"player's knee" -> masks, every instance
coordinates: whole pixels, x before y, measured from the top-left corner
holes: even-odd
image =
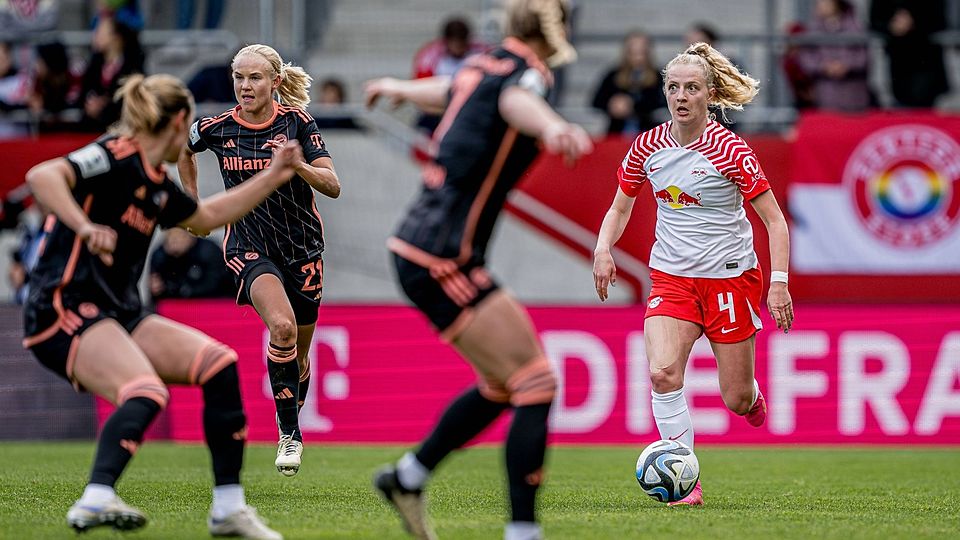
[[[738,415],[745,415],[750,409],[752,405],[753,395],[753,389],[752,387],[743,391],[731,392],[724,393],[722,397],[725,404],[729,410]]]
[[[237,353],[231,348],[219,342],[211,340],[208,344],[204,346],[198,354],[190,369],[189,378],[192,384],[204,385],[228,366],[235,364],[238,358]]]
[[[117,404],[118,406],[134,398],[144,398],[155,402],[161,409],[165,408],[169,400],[169,393],[167,388],[157,375],[147,375],[133,380],[127,383],[120,388],[117,393]]]
[[[556,392],[557,380],[551,364],[546,357],[540,356],[528,362],[511,375],[507,381],[505,386],[510,395],[510,403],[516,407],[539,404],[548,404],[552,402]]]
[[[268,325],[270,334],[270,342],[276,345],[285,347],[295,344],[297,337],[297,326],[293,319],[282,318],[276,321],[273,321]]]
[[[662,394],[674,391],[680,389],[683,385],[683,374],[678,370],[666,368],[651,369],[650,374],[651,387],[654,392]]]

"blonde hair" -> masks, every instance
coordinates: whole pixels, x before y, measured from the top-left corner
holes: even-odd
[[[742,72],[726,57],[708,44],[699,42],[691,45],[682,53],[673,58],[664,68],[663,75],[666,82],[667,72],[673,67],[679,65],[698,65],[704,70],[707,86],[715,91],[707,104],[719,107],[724,118],[727,109],[742,110],[744,105],[750,103],[759,91],[759,81]]]
[[[110,130],[126,135],[141,133],[155,134],[161,131],[168,125],[171,118],[181,111],[187,110],[188,121],[192,117],[194,108],[193,96],[182,81],[170,75],[158,74],[145,77],[141,74],[134,74],[125,78],[114,96],[114,100],[121,100],[121,117],[117,124]]]
[[[281,81],[277,91],[281,103],[304,109],[310,102],[309,90],[313,79],[302,67],[295,66],[291,63],[285,63],[277,51],[268,45],[254,44],[243,48],[235,55],[231,64],[231,70],[238,57],[245,54],[256,54],[266,59],[275,77],[280,75]]]
[[[511,0],[507,5],[506,35],[526,41],[532,39],[541,39],[554,49],[554,53],[546,62],[551,66],[557,66],[576,61],[577,53],[566,37],[566,25],[571,13],[568,0]]]

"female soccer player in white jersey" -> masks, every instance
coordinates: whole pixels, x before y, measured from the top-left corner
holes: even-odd
[[[758,316],[763,277],[753,247],[753,234],[742,203],[749,201],[765,224],[769,237],[772,269],[767,304],[777,326],[787,332],[795,319],[787,283],[789,240],[787,224],[754,153],[743,140],[715,121],[707,106],[739,110],[757,94],[759,82],[738,70],[727,58],[705,43],[694,43],[664,68],[664,84],[671,120],[638,136],[618,170],[619,189],[603,221],[595,251],[594,278],[600,300],[606,300],[608,286],[616,281],[616,270],[610,249],[622,234],[642,185],[649,181],[658,206],[655,243],[650,258],[652,286],[645,315],[644,333],[652,387],[652,409],[661,438],[681,441],[693,448],[694,430],[683,393],[684,372],[693,343],[705,333],[717,359],[721,395],[727,407],[758,428],[766,418],[766,405],[754,376],[755,333],[763,327]],[[674,504],[703,505],[702,491],[699,482],[690,496]]]
[[[306,397],[310,379],[308,354],[317,319],[323,284],[323,224],[314,199],[315,191],[334,199],[340,195],[340,183],[314,119],[304,109],[309,102],[310,77],[302,68],[285,64],[277,52],[269,46],[257,44],[241,48],[232,61],[233,82],[238,105],[216,116],[200,118],[192,126],[187,147],[177,166],[186,192],[197,197],[197,165],[194,153],[210,150],[217,156],[224,185],[228,189],[247,181],[269,164],[274,147],[288,140],[298,140],[305,156],[297,165],[294,178],[246,216],[227,227],[224,242],[225,263],[235,274],[238,304],[252,304],[270,333],[266,362],[276,408],[279,439],[275,467],[288,477],[297,473],[301,464],[302,438],[297,415]]]

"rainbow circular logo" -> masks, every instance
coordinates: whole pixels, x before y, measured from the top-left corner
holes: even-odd
[[[960,176],[960,146],[951,136],[940,130],[925,125],[899,125],[874,132],[857,146],[848,160],[843,176],[845,184],[850,187],[855,209],[866,229],[879,239],[899,247],[919,247],[938,241],[955,227],[960,211],[960,196],[956,193]]]

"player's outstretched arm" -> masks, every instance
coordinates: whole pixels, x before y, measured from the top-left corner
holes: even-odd
[[[198,168],[196,154],[188,148],[184,148],[181,152],[177,162],[177,168],[182,186],[185,192],[196,200],[199,200],[198,187],[197,188]]]
[[[772,277],[777,271],[784,281],[775,281],[771,279],[767,300],[768,308],[778,327],[786,332],[791,328],[794,320],[793,306],[786,279],[789,266],[789,233],[786,221],[772,191],[768,190],[750,201],[768,231]]]
[[[92,223],[75,199],[71,190],[77,184],[74,170],[63,157],[41,163],[33,168],[26,174],[26,181],[39,204],[53,213],[85,242],[89,251],[99,256],[104,263],[109,266],[113,263],[112,254],[116,246],[117,234],[112,228]]]
[[[501,93],[498,104],[499,111],[507,123],[521,133],[541,139],[548,152],[562,154],[572,161],[583,155],[592,152],[594,146],[589,136],[580,126],[568,122],[558,115],[544,99],[530,91],[517,86],[511,86]]]
[[[630,218],[635,199],[625,194],[622,190],[618,188],[615,198],[610,208],[605,215],[598,235],[598,239],[594,254],[594,267],[593,271],[596,290],[601,301],[605,301],[608,297],[608,286],[616,284],[616,270],[611,251],[612,247],[620,238]]]
[[[373,108],[381,97],[389,100],[392,107],[397,107],[407,100],[423,111],[430,114],[441,114],[446,108],[448,103],[451,84],[451,76],[437,76],[427,78],[411,80],[402,80],[390,77],[379,78],[368,81],[364,84],[365,101],[367,108]]]
[[[293,176],[296,163],[303,160],[301,148],[297,140],[286,141],[275,153],[269,167],[237,186],[208,198],[198,204],[197,211],[179,225],[201,234],[207,234],[211,230],[233,222],[245,215],[264,200],[279,187],[290,180]]]

